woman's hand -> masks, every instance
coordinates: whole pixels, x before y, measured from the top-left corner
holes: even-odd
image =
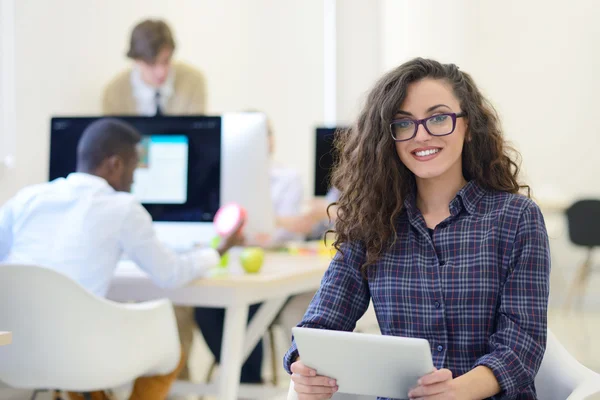
[[[451,371],[447,369],[441,369],[424,376],[418,381],[418,386],[410,390],[408,394],[410,399],[444,400],[461,400],[466,398],[459,390],[459,387],[454,380]]]
[[[298,395],[298,400],[321,400],[330,399],[338,389],[335,380],[327,377],[317,375],[316,371],[306,366],[299,359],[291,365],[292,376],[292,380],[294,383],[294,388]]]

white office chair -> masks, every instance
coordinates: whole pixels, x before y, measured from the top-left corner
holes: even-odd
[[[13,332],[13,343],[9,346],[0,347],[0,380],[12,387],[23,389],[55,389],[77,392],[88,392],[113,388],[131,383],[136,377],[168,373],[174,370],[178,364],[181,354],[176,323],[172,306],[168,300],[162,300],[137,304],[119,304],[93,295],[72,280],[52,270],[33,266],[15,265],[0,265],[0,325]]]
[[[548,330],[547,347],[540,369],[536,377],[535,382],[538,398],[542,400],[575,400],[584,399],[594,394],[600,394],[600,374],[597,373],[587,368],[580,363],[567,351],[550,330]]]
[[[537,395],[540,400],[582,400],[596,394],[600,394],[600,375],[580,364],[562,345],[549,329],[548,333],[547,346],[542,363],[535,380]],[[371,399],[370,397],[342,394],[337,394],[331,399],[356,400]],[[298,396],[294,390],[294,385],[292,380],[288,393],[287,400],[297,400]]]

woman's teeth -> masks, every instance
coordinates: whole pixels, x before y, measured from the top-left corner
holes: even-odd
[[[440,151],[440,149],[432,149],[428,150],[415,152],[416,155],[420,157],[428,156],[436,153]]]

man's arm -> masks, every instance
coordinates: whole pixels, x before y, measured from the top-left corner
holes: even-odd
[[[219,252],[210,248],[194,250],[185,254],[178,254],[167,247],[158,239],[155,233],[150,215],[140,204],[134,203],[125,220],[120,232],[120,241],[123,251],[143,270],[149,275],[155,284],[161,287],[178,287],[202,276],[210,269],[218,265],[220,258]]]

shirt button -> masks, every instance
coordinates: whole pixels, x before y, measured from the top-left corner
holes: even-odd
[[[442,268],[443,267],[446,265],[446,262],[444,261],[440,261],[439,264]]]
[[[437,347],[437,351],[440,352],[442,352],[444,349],[442,345],[438,345]]]
[[[439,309],[441,305],[439,301],[436,301],[435,304],[435,308]]]

